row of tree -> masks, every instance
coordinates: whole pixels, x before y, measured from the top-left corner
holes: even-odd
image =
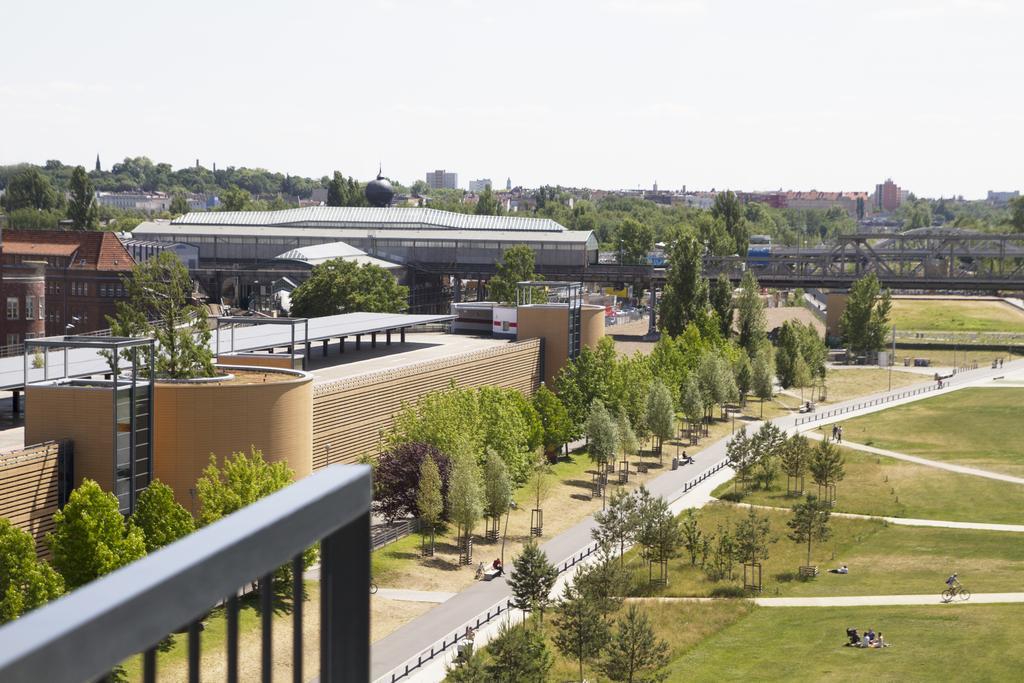
[[[818,497],[834,502],[836,486],[845,476],[845,459],[836,444],[828,440],[822,440],[813,448],[805,435],[797,434],[787,437],[782,430],[770,422],[766,422],[752,435],[748,435],[745,428],[733,435],[727,443],[727,456],[736,473],[735,485],[746,490],[758,486],[765,490],[772,489],[780,471],[787,477],[787,495],[803,495],[805,488],[805,476],[810,473],[813,482],[818,488]]]

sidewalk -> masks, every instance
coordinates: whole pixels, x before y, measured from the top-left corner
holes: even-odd
[[[943,528],[949,528],[988,531],[996,531],[1016,533],[1024,533],[1024,525],[950,521],[946,520],[936,520],[881,516],[839,512],[832,512],[831,516],[840,518],[874,520],[879,520],[898,525]],[[734,503],[738,506],[785,512],[791,512],[790,508],[760,505],[754,505],[747,503]]]

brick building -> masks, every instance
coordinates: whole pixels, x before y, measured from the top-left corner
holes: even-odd
[[[0,244],[0,280],[5,306],[0,340],[9,345],[23,342],[26,334],[52,336],[70,333],[80,334],[109,327],[105,316],[114,314],[116,302],[126,297],[121,278],[132,270],[135,261],[114,233],[95,231],[31,231],[4,231]]]

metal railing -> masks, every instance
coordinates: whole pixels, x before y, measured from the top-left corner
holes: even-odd
[[[0,628],[0,681],[11,683],[44,681],[56,683],[96,680],[139,652],[143,652],[143,681],[156,681],[157,647],[166,636],[187,624],[189,681],[199,681],[201,621],[212,607],[223,602],[227,618],[226,656],[228,681],[239,681],[239,588],[258,578],[263,586],[271,585],[275,569],[290,562],[292,569],[293,633],[292,654],[293,681],[303,683],[303,551],[320,542],[320,682],[369,680],[369,511],[371,492],[369,467],[332,465],[168,546],[91,583]],[[263,681],[270,681],[274,657],[272,647],[273,590],[261,590],[261,660]]]
[[[386,527],[379,527],[371,530],[371,551],[377,550],[385,546],[395,542],[419,530],[420,526],[418,518],[411,518],[402,520],[396,523],[387,525]]]
[[[940,384],[936,383],[923,387],[904,391],[849,405],[843,406],[801,417],[797,417],[794,423],[795,426],[823,420],[836,416],[866,408],[876,406],[948,387],[948,383]]]

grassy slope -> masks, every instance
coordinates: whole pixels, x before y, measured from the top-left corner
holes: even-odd
[[[806,545],[798,545],[787,538],[786,522],[790,516],[787,512],[758,511],[770,519],[772,537],[778,540],[770,546],[770,558],[763,562],[764,596],[806,596],[940,593],[945,576],[954,571],[959,572],[970,589],[976,592],[1016,591],[1024,582],[1024,538],[1015,533],[898,526],[876,521],[833,518],[831,522],[832,536],[828,541],[813,545],[812,563],[818,564],[823,573],[814,581],[795,580],[796,568],[806,563]],[[634,573],[636,595],[706,596],[725,587],[742,585],[742,567],[737,566],[734,581],[711,582],[699,567],[691,567],[687,556],[671,562],[668,588],[650,587],[647,582],[647,571],[634,550],[627,554]],[[724,523],[734,525],[748,510],[723,502],[707,505],[697,513],[702,530],[713,533]],[[850,575],[829,574],[825,570],[846,562],[850,568]]]
[[[723,629],[672,663],[670,680],[709,681],[844,681],[853,680],[876,681],[1001,681],[1018,680],[1024,661],[1024,650],[1019,643],[1019,625],[1024,617],[1024,605],[961,605],[952,606],[825,608],[759,608],[749,616]],[[883,633],[893,646],[883,650],[865,650],[843,647],[846,627],[872,628]]]
[[[891,320],[897,329],[919,331],[935,331],[1024,332],[1024,312],[1000,301],[977,301],[949,300],[945,301],[894,299],[892,309]]]
[[[1024,441],[1019,437],[1024,418],[1024,388],[971,388],[908,404],[843,422],[845,439],[926,458],[953,462],[1018,476],[1024,476]]]
[[[845,459],[845,477],[838,487],[838,498],[835,511],[870,515],[975,522],[1018,524],[1024,523],[1024,486],[951,472],[843,448]],[[778,478],[773,489],[748,491],[742,502],[779,507],[791,507],[796,499],[786,495],[785,476]],[[716,498],[734,490],[734,482],[727,482],[714,491]],[[805,478],[806,491],[815,493],[816,489],[809,476]]]
[[[887,369],[875,368],[850,368],[833,370],[827,373],[826,382],[826,403],[836,403],[879,392],[888,390],[890,385],[890,374]],[[895,369],[891,374],[891,384],[894,389],[900,387],[929,381],[930,377],[916,373],[906,372]],[[805,394],[810,397],[809,391],[805,390]]]

